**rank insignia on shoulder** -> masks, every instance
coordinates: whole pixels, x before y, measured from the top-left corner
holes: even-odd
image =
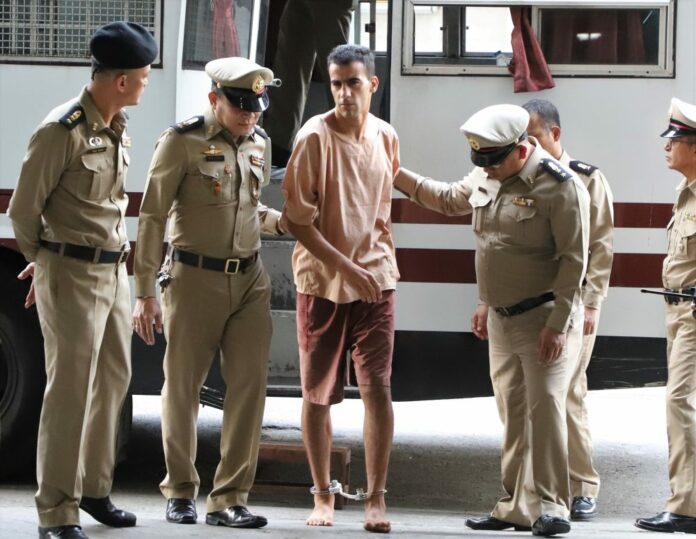
[[[530,198],[520,197],[514,197],[512,200],[512,204],[522,207],[534,207],[535,205],[535,200]]]
[[[78,104],[76,104],[63,116],[59,119],[59,123],[60,123],[69,130],[71,130],[76,127],[80,123],[86,120],[83,108]]]
[[[570,168],[576,172],[582,174],[589,176],[596,171],[598,167],[588,164],[578,160],[574,160],[569,163]]]
[[[482,193],[487,194],[487,190],[483,187],[482,186],[478,186],[478,191]]]
[[[572,178],[572,175],[566,170],[557,162],[551,159],[547,158],[543,158],[540,162],[541,166],[559,182],[563,182],[568,180]]]
[[[257,166],[263,168],[265,165],[265,160],[261,157],[252,154],[251,156],[250,154],[250,161],[252,165]]]
[[[179,122],[171,126],[178,133],[184,133],[199,127],[203,125],[204,121],[204,117],[201,115],[195,116],[183,121]]]

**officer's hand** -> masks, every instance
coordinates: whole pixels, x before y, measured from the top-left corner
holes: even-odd
[[[566,335],[553,329],[545,326],[540,333],[538,347],[539,360],[542,365],[549,365],[559,358],[566,342]]]
[[[478,304],[471,319],[471,329],[475,336],[482,340],[486,340],[488,337],[487,325],[488,305],[484,304]]]
[[[149,345],[154,345],[155,341],[153,326],[154,325],[155,331],[160,334],[163,332],[162,313],[159,301],[153,296],[148,298],[138,298],[133,313],[133,328],[145,343]]]
[[[30,262],[18,275],[17,278],[20,280],[24,280],[28,278],[28,277],[32,277],[32,282],[31,282],[29,291],[25,299],[25,308],[28,308],[35,304],[35,295],[33,279],[34,272],[35,266],[34,262]]]
[[[598,310],[594,308],[585,306],[584,313],[584,318],[583,335],[589,335],[594,333],[597,324],[598,314]]]
[[[370,272],[351,262],[342,268],[341,272],[349,285],[358,291],[361,300],[370,303],[374,303],[382,297],[381,287],[375,278]]]

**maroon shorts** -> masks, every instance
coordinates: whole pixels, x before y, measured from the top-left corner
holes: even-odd
[[[382,297],[376,304],[359,301],[343,304],[338,304],[323,298],[297,293],[297,323],[302,389],[304,399],[312,403],[326,405],[343,401],[344,385],[347,381],[349,370],[348,351],[353,361],[358,385],[369,385],[390,386],[394,340],[394,290],[383,291]]]

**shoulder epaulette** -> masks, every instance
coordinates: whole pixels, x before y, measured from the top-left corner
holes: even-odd
[[[255,133],[265,139],[269,139],[269,137],[265,130],[258,126],[255,126],[254,131],[255,129]]]
[[[177,123],[171,126],[177,133],[184,133],[199,127],[203,125],[204,121],[204,115],[198,115]]]
[[[86,121],[84,110],[79,103],[69,109],[58,121],[65,127],[69,130],[73,129],[80,123]]]
[[[569,162],[570,168],[576,172],[583,174],[588,176],[595,172],[598,168],[598,167],[588,164],[578,160],[574,160]]]
[[[573,177],[571,173],[562,167],[559,163],[554,160],[547,158],[543,158],[540,162],[543,168],[557,180],[561,182],[567,181]]]

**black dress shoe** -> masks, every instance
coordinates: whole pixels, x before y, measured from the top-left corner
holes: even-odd
[[[597,512],[597,506],[595,498],[584,496],[577,496],[573,498],[571,506],[571,520],[576,521],[590,520],[596,516]]]
[[[166,514],[166,520],[169,522],[181,524],[195,524],[197,520],[197,513],[194,499],[170,498],[167,503]]]
[[[118,509],[112,504],[108,496],[103,498],[91,498],[83,496],[78,507],[91,515],[94,519],[103,524],[112,527],[131,527],[136,525],[136,516],[132,513]]]
[[[88,539],[88,537],[82,530],[80,526],[74,525],[65,525],[67,526],[49,527],[39,527],[38,529],[39,539]]]
[[[259,528],[263,527],[268,523],[265,517],[251,514],[244,506],[232,506],[224,510],[215,512],[207,513],[206,518],[206,524],[213,525],[218,525],[236,528]]]
[[[651,531],[671,533],[677,532],[681,532],[689,534],[696,534],[696,517],[680,515],[668,512],[664,512],[650,518],[640,518],[635,521],[635,526],[639,528]]]
[[[500,531],[512,528],[516,531],[531,531],[531,527],[512,523],[501,520],[489,515],[485,517],[471,518],[466,518],[465,525],[468,527],[475,530],[489,530]]]
[[[554,535],[568,533],[571,528],[570,523],[567,519],[560,517],[548,515],[543,515],[534,522],[532,529],[532,534],[535,536],[552,536]]]

